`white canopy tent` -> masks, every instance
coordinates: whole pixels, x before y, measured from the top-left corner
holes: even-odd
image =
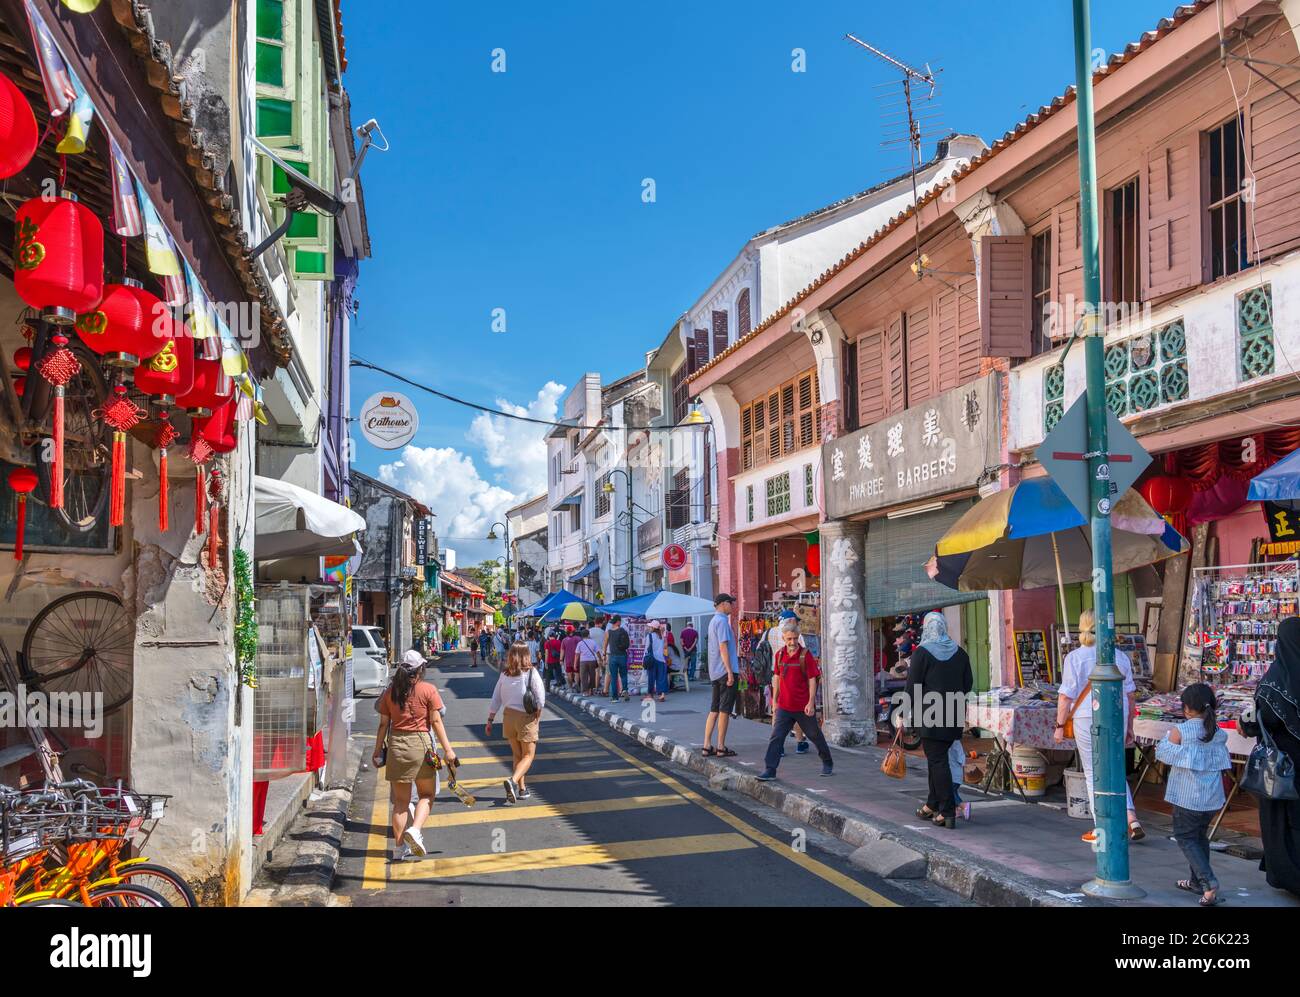
[[[349,556],[359,553],[360,549],[352,534],[365,530],[365,519],[350,509],[291,483],[256,475],[254,481],[255,511],[255,532],[254,553],[257,560],[310,556]]]

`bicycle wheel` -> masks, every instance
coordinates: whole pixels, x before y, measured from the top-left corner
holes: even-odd
[[[186,880],[177,873],[164,866],[151,863],[139,863],[119,869],[117,875],[123,882],[146,888],[160,895],[173,907],[198,907],[197,898]]]
[[[123,883],[121,884],[101,887],[91,891],[89,895],[91,907],[166,907],[171,906],[162,895],[146,887]]]
[[[105,714],[112,713],[131,699],[133,678],[134,621],[114,594],[102,592],[87,592],[61,597],[42,609],[33,620],[24,637],[23,658],[24,678],[41,691],[53,693],[102,693]]]
[[[47,898],[18,904],[15,906],[26,907],[52,907],[75,908],[82,908],[84,905],[77,901],[67,899],[55,898]]]

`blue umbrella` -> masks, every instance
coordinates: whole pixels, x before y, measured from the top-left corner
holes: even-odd
[[[1247,499],[1254,501],[1266,501],[1276,503],[1290,509],[1300,509],[1300,450],[1297,450],[1254,477],[1249,484]]]
[[[551,614],[557,614],[565,606],[573,602],[578,602],[594,608],[594,604],[582,599],[566,589],[562,589],[548,595],[532,605],[520,611],[515,615],[521,617],[541,618]]]
[[[637,617],[668,619],[706,615],[714,613],[714,604],[709,600],[671,591],[660,590],[614,602],[601,607],[605,613]]]

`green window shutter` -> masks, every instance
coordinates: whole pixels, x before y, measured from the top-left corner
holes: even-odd
[[[294,109],[291,102],[274,98],[258,97],[256,105],[256,129],[258,137],[292,137]]]
[[[277,87],[283,87],[284,83],[283,47],[259,41],[256,46],[256,83]]]
[[[256,32],[258,37],[277,40],[283,40],[284,34],[284,0],[257,0],[256,9]]]

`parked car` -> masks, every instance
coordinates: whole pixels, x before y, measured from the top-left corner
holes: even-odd
[[[359,694],[362,690],[372,690],[379,694],[387,685],[389,680],[389,668],[387,658],[387,650],[383,642],[383,632],[381,628],[373,626],[353,626],[352,631],[352,640],[353,652],[352,656],[354,692]]]

